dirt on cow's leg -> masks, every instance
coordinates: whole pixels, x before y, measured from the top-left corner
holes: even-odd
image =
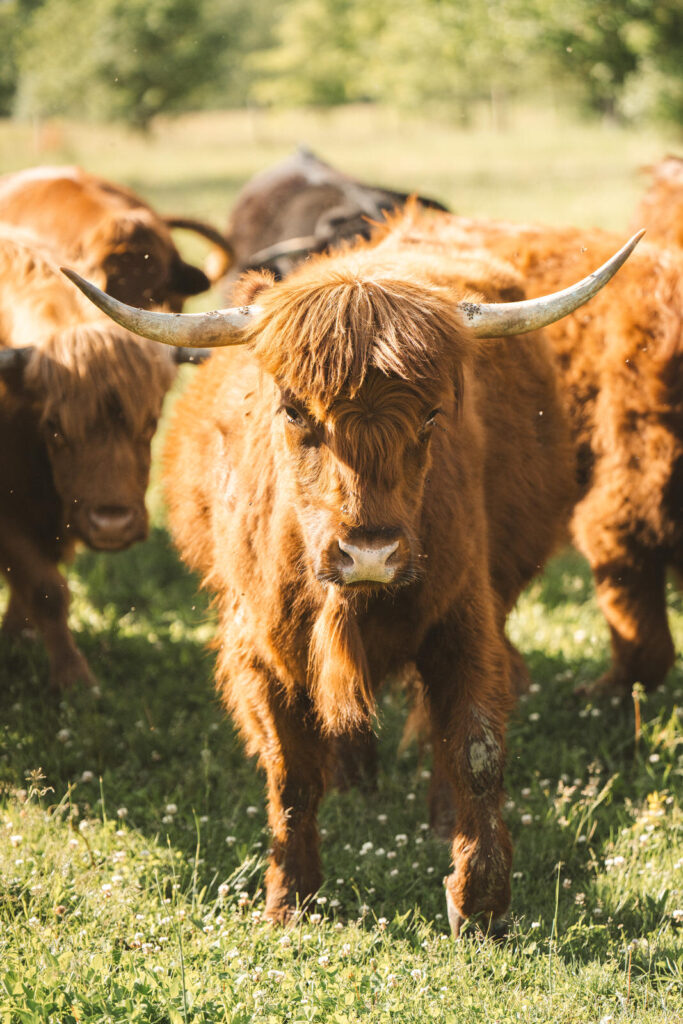
[[[432,801],[439,792],[438,812],[443,826],[451,828],[453,871],[445,880],[450,925],[456,937],[466,919],[476,917],[485,934],[495,932],[509,905],[512,850],[509,834],[501,816],[506,722],[514,700],[510,688],[508,655],[504,638],[491,621],[486,622],[485,605],[481,608],[469,607],[451,627],[437,630],[427,638],[418,664],[423,674],[435,756],[436,780],[432,788]]]
[[[598,602],[610,628],[612,651],[612,667],[596,681],[577,688],[577,693],[586,696],[615,695],[628,698],[635,683],[641,683],[647,691],[654,690],[664,679],[675,660],[675,650],[667,619],[665,596],[665,566],[643,552],[636,566],[628,563],[594,567]]]
[[[0,561],[11,582],[16,610],[32,622],[43,638],[50,663],[49,685],[58,692],[80,682],[92,687],[96,682],[84,657],[78,649],[68,628],[67,617],[70,598],[67,582],[58,569],[30,539],[9,526],[3,529],[0,544]]]

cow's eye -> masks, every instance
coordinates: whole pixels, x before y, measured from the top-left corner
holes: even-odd
[[[293,405],[285,405],[282,407],[288,422],[297,427],[304,427],[307,425],[304,417]]]
[[[61,425],[57,419],[48,419],[45,423],[45,427],[47,438],[52,444],[56,446],[66,444],[65,439],[61,429]]]
[[[438,407],[430,411],[424,422],[423,427],[423,431],[427,431],[431,429],[435,424],[437,419],[441,412],[441,409]]]

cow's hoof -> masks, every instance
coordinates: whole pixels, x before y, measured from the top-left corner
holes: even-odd
[[[100,694],[96,679],[92,673],[86,660],[80,652],[76,650],[67,657],[52,665],[49,682],[51,689],[57,692],[62,692],[78,685],[82,685],[92,690],[96,696]]]
[[[480,939],[488,939],[494,941],[501,941],[506,938],[508,931],[508,922],[503,918],[494,918],[490,915],[479,915],[473,918],[468,918],[461,914],[454,902],[448,887],[446,887],[446,898],[449,923],[454,940],[468,936]]]
[[[617,696],[625,701],[631,694],[631,688],[629,684],[617,678],[613,671],[608,671],[596,680],[579,683],[574,689],[574,694],[584,699],[600,699]]]

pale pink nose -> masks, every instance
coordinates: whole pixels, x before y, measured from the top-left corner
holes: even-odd
[[[90,524],[100,533],[111,535],[119,534],[126,531],[131,525],[135,514],[133,509],[120,506],[101,506],[89,511]]]
[[[391,558],[399,548],[399,541],[387,542],[383,539],[375,541],[368,540],[363,544],[354,544],[338,539],[338,547],[345,557],[340,560],[339,571],[345,583],[366,582],[388,583],[392,581],[397,573],[399,565],[390,563]]]

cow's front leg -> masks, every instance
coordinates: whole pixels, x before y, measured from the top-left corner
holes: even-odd
[[[33,624],[42,636],[50,661],[50,683],[53,689],[62,690],[80,681],[90,685],[96,683],[86,661],[76,646],[68,626],[67,619],[70,597],[67,583],[54,562],[47,557],[34,542],[13,524],[0,524],[0,563],[9,581],[11,596],[4,628],[10,630],[25,621]]]
[[[435,755],[435,779],[439,789],[439,829],[450,831],[454,872],[445,880],[449,920],[453,933],[457,936],[465,919],[477,915],[485,931],[493,928],[509,906],[512,848],[509,834],[501,815],[505,750],[505,725],[512,702],[505,639],[493,629],[489,634],[484,627],[486,616],[480,613],[468,616],[467,612],[451,630],[444,626],[427,638],[420,658]],[[446,814],[448,801],[452,801],[452,813]]]
[[[329,741],[321,735],[309,702],[304,696],[288,700],[283,686],[262,667],[252,663],[246,671],[235,672],[225,665],[230,677],[230,692],[225,694],[227,702],[236,715],[250,751],[258,754],[267,776],[268,821],[272,837],[270,860],[266,875],[266,917],[274,923],[285,923],[298,908],[305,906],[321,884],[321,874],[317,814],[330,761]]]

